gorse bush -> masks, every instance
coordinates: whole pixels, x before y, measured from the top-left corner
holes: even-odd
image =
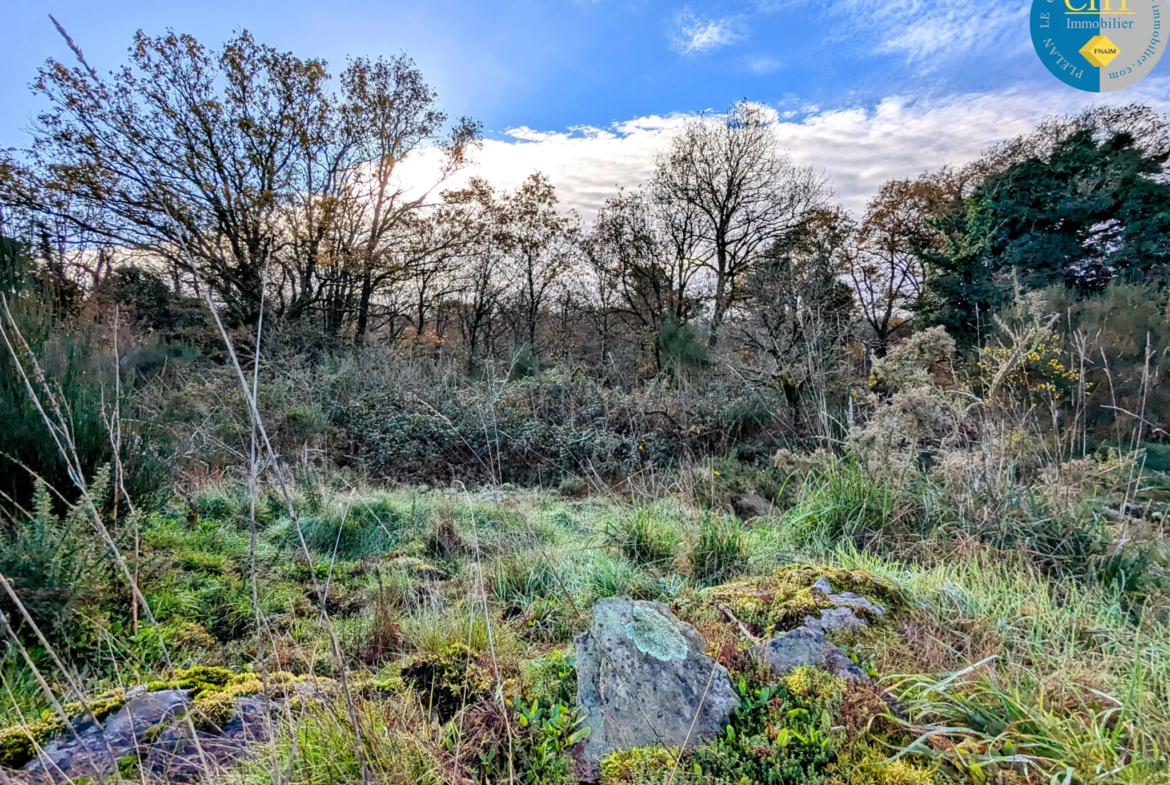
[[[54,511],[54,500],[45,482],[38,479],[33,500],[33,509],[28,517],[0,527],[0,572],[9,582],[34,625],[66,650],[84,650],[93,644],[96,631],[86,618],[110,600],[113,574],[104,545],[94,531],[89,506],[81,504],[69,507],[63,516]],[[0,608],[17,628],[25,628],[27,621],[6,593],[0,594]],[[97,500],[104,500],[109,490],[109,469],[105,466],[91,482],[90,493]]]

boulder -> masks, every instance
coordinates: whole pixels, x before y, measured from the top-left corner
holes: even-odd
[[[600,599],[594,606],[589,629],[575,640],[577,656],[578,700],[591,733],[578,753],[578,775],[595,780],[601,759],[615,751],[658,744],[668,747],[688,748],[723,731],[738,701],[725,668],[705,655],[705,642],[692,626],[677,619],[665,604],[621,598]]]
[[[29,782],[63,782],[84,778],[95,780],[113,772],[119,759],[147,744],[147,732],[170,723],[185,710],[190,701],[188,690],[161,690],[153,692],[134,692],[122,708],[105,718],[99,727],[90,718],[79,721],[75,726],[77,737],[68,732],[45,744],[41,755],[24,767],[22,775]]]
[[[252,747],[269,739],[269,727],[273,721],[268,700],[262,696],[238,697],[230,719],[215,733],[198,730],[194,739],[186,723],[176,723],[162,732],[146,753],[144,768],[157,780],[164,780],[170,783],[190,783],[209,774],[211,780],[241,759],[252,757],[256,754]]]
[[[848,656],[826,638],[823,632],[802,626],[754,646],[751,650],[752,655],[768,663],[776,676],[783,676],[799,666],[814,666],[853,682],[868,682],[869,678]]]

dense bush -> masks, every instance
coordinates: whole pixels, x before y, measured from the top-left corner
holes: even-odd
[[[16,608],[6,593],[0,594],[0,610],[31,637],[28,621],[66,651],[84,651],[96,642],[92,616],[100,614],[103,604],[109,605],[114,575],[105,547],[94,531],[89,506],[81,505],[69,508],[63,516],[54,511],[54,500],[44,482],[38,481],[29,517],[0,526],[0,570],[19,598],[28,617]],[[100,501],[105,498],[109,488],[108,466],[92,481],[91,494]]]

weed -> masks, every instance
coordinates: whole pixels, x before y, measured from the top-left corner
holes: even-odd
[[[659,517],[654,511],[644,508],[636,508],[629,514],[616,517],[607,521],[604,529],[607,542],[620,553],[637,565],[665,567],[677,558],[681,541],[680,533],[668,522]]]

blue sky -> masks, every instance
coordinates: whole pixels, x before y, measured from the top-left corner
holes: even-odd
[[[649,0],[369,0],[253,2],[217,0],[178,3],[141,1],[6,0],[4,46],[0,48],[0,146],[22,146],[38,103],[27,88],[46,57],[70,57],[46,14],[62,22],[101,73],[120,64],[136,28],[158,34],[172,27],[216,46],[241,26],[278,49],[326,58],[338,72],[347,55],[410,54],[417,60],[448,111],[480,119],[498,144],[485,148],[485,166],[509,181],[512,168],[531,162],[560,174],[567,190],[600,190],[646,162],[663,129],[653,120],[726,105],[741,96],[774,106],[792,126],[792,154],[829,170],[846,199],[860,200],[880,177],[966,159],[988,142],[1019,131],[1048,111],[1072,111],[1095,103],[1148,100],[1170,110],[1170,57],[1138,88],[1109,97],[1075,92],[1047,73],[1033,52],[1028,33],[1028,3],[981,0],[759,0],[723,3],[653,2]],[[883,114],[894,168],[840,150],[858,134],[872,142],[865,155],[882,157],[874,127]],[[852,124],[830,147],[815,139],[844,119]],[[567,201],[586,210],[591,198],[573,192]],[[533,149],[514,152],[500,145]],[[592,179],[588,167],[602,167]]]

